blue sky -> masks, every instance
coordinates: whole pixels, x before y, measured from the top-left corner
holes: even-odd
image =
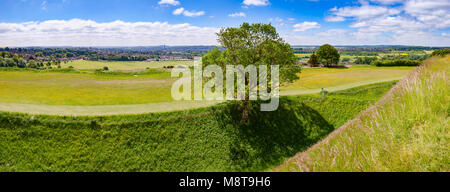
[[[442,0],[315,0],[231,0],[225,1],[195,0],[1,0],[0,5],[3,9],[0,13],[0,46],[114,46],[171,45],[212,45],[217,44],[214,33],[221,27],[235,27],[244,22],[272,23],[287,42],[297,45],[311,45],[329,43],[337,45],[386,44],[450,46],[450,0]]]

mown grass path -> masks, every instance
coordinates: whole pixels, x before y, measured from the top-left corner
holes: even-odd
[[[143,104],[125,105],[109,105],[87,106],[54,105],[21,104],[17,103],[0,103],[0,111],[14,112],[34,114],[55,115],[88,116],[107,115],[130,114],[135,114],[176,111],[211,106],[219,103],[222,101],[178,101],[176,102],[167,102]],[[352,83],[324,88],[328,91],[338,91],[376,83],[392,81],[401,79],[401,77],[397,78],[392,78],[373,80]],[[290,95],[300,95],[321,93],[321,89],[304,89],[306,90],[283,91],[279,94],[283,96]]]
[[[59,73],[19,71],[0,71],[0,111],[36,114],[85,116],[150,113],[155,112],[169,112],[210,106],[221,102],[218,101],[188,101],[178,102],[173,100],[171,96],[171,86],[175,79],[171,78],[169,73],[162,71],[155,71],[136,76],[131,74],[111,75],[99,75],[92,73]],[[324,88],[330,92],[342,90],[370,84],[398,80],[408,73],[413,67],[385,67],[355,66],[347,69],[304,69],[300,75],[300,80],[288,85],[281,87],[281,96],[294,95],[317,94]]]

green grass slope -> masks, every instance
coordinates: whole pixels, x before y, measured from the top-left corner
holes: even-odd
[[[450,128],[449,123],[450,101],[449,77],[450,67],[450,54],[445,57],[434,57],[412,72],[400,82],[381,100],[344,126],[332,133],[325,139],[304,152],[297,155],[272,171],[439,171],[446,172],[450,171]]]
[[[298,152],[306,149],[352,118],[380,98],[394,83],[389,83],[365,86],[341,92],[331,93],[324,99],[316,95],[282,97],[279,110],[274,112],[260,112],[258,102],[251,104],[249,124],[241,124],[239,106],[234,103],[226,103],[206,108],[179,112],[113,116],[91,117],[36,116],[16,113],[0,113],[0,171],[261,171],[277,165]],[[364,99],[363,94],[371,95]]]

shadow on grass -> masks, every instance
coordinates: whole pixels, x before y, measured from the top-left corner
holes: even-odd
[[[302,102],[296,101],[283,97],[278,110],[273,112],[260,112],[260,102],[254,102],[250,104],[249,123],[243,123],[241,119],[241,111],[237,103],[230,105],[229,110],[223,113],[217,113],[215,117],[222,129],[226,130],[231,128],[234,135],[234,141],[230,146],[230,156],[234,169],[242,171],[259,171],[280,163],[286,158],[290,157],[299,152],[305,150],[310,146],[317,142],[334,130],[334,127],[328,122],[316,111]]]
[[[260,112],[260,102],[250,103],[249,124],[242,123],[241,118],[242,114],[238,103],[226,103],[208,108],[188,111],[152,114],[94,117],[79,117],[33,116],[24,114],[0,113],[0,171],[163,171],[262,171],[279,164],[284,160],[298,152],[303,151],[324,137],[335,128],[308,104],[303,104],[299,98],[281,98],[279,110],[272,112]]]

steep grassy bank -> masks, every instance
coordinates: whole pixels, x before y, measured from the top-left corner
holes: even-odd
[[[0,171],[260,171],[281,163],[286,158],[306,149],[352,118],[377,100],[393,83],[383,83],[331,94],[324,99],[319,96],[282,97],[278,111],[265,113],[259,111],[259,106],[256,102],[251,105],[250,124],[240,124],[241,115],[238,105],[231,103],[222,104],[202,109],[169,113],[156,113],[152,114],[93,117],[34,116],[14,113],[0,113]],[[358,95],[369,91],[374,94],[364,99]]]
[[[442,171],[446,172],[450,171],[450,130],[449,123],[450,101],[450,93],[448,75],[450,71],[450,54],[445,57],[435,57],[413,71],[403,80],[394,87],[386,96],[373,106],[319,143],[305,152],[299,154],[274,170],[279,171]]]

